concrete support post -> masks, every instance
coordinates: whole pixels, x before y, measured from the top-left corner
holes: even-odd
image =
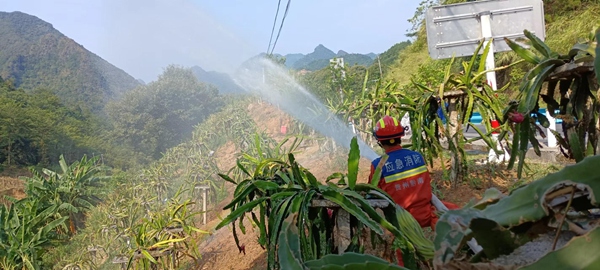
[[[549,127],[547,130],[548,147],[552,148],[557,147],[557,142],[556,138],[552,132],[551,131],[551,130],[555,131],[556,129],[556,119],[551,116],[549,111],[547,108],[546,111],[545,115],[549,122]]]
[[[495,92],[497,89],[496,78],[496,74],[493,70],[495,69],[494,50],[493,41],[490,45],[489,52],[486,59],[486,67],[485,65],[486,70],[492,70],[487,73],[486,76],[488,83],[492,88]],[[489,42],[491,42],[491,38],[493,37],[492,33],[491,22],[491,14],[489,11],[480,14],[481,26],[481,30],[482,36],[485,40],[484,49]]]
[[[351,242],[352,238],[351,234],[350,221],[350,216],[348,212],[341,208],[337,211],[336,220],[336,224],[337,226],[333,229],[337,231],[335,233],[338,237],[335,238],[335,244],[338,248],[338,254],[342,254],[347,249]]]
[[[207,195],[208,192],[207,189],[204,189],[203,192],[203,210],[202,208],[203,214],[203,225],[206,225],[207,219],[206,213]]]
[[[207,201],[208,191],[210,188],[209,186],[203,185],[198,185],[194,187],[196,188],[194,189],[202,191],[202,196],[203,204],[202,202],[203,221],[203,225],[206,225],[207,219],[207,214],[206,216],[207,210]]]

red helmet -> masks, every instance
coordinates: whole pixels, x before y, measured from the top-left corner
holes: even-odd
[[[375,128],[373,132],[374,137],[379,141],[389,140],[392,139],[401,138],[404,134],[404,128],[401,126],[399,121],[394,117],[388,116],[386,115],[381,119],[377,122]]]

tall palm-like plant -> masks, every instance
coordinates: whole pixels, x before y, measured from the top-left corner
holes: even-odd
[[[91,208],[101,200],[94,193],[93,187],[99,188],[102,181],[109,178],[101,175],[102,169],[96,163],[98,157],[88,159],[85,155],[81,160],[68,165],[61,154],[59,161],[61,171],[57,172],[47,169],[42,169],[41,172],[32,169],[33,177],[26,177],[26,192],[28,197],[45,198],[43,201],[52,205],[56,205],[58,210],[56,214],[60,217],[64,216],[68,217],[69,232],[72,234],[76,233],[78,227],[82,226],[84,216],[84,212]]]
[[[14,202],[10,206],[0,205],[0,266],[4,269],[21,269],[36,270],[41,269],[41,256],[46,248],[53,245],[53,241],[58,240],[55,229],[58,227],[63,226],[68,217],[62,217],[54,220],[55,213],[58,211],[58,205],[52,205],[46,206],[37,198],[28,197]]]
[[[525,155],[531,143],[536,154],[540,155],[540,145],[535,136],[538,132],[546,136],[536,122],[546,128],[550,125],[546,116],[538,112],[540,104],[540,99],[547,104],[550,116],[563,120],[563,135],[553,132],[566,157],[574,159],[578,163],[586,157],[596,155],[598,150],[600,134],[600,105],[598,98],[599,85],[597,76],[598,72],[598,60],[597,53],[599,30],[595,29],[590,35],[574,45],[568,54],[560,54],[550,48],[534,34],[528,31],[523,31],[533,50],[528,50],[515,42],[505,38],[506,43],[524,60],[536,66],[528,71],[519,88],[519,102],[510,108],[515,130],[511,160],[509,166],[513,166],[519,156],[518,169],[520,177]],[[547,83],[547,90],[542,92],[544,83]],[[594,60],[597,64],[594,72]]]

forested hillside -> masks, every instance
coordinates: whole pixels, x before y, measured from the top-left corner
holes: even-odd
[[[243,89],[235,83],[229,74],[212,71],[206,71],[198,66],[192,66],[191,70],[197,79],[202,82],[215,86],[218,90],[220,94],[234,94],[245,93],[245,90]]]
[[[42,164],[55,164],[62,153],[68,161],[77,159],[84,155],[92,156],[99,155],[108,165],[125,168],[157,159],[169,148],[190,137],[193,127],[220,108],[222,101],[216,88],[198,81],[197,76],[218,86],[225,92],[241,91],[226,75],[213,73],[193,74],[192,70],[172,66],[167,68],[157,81],[143,85],[128,74],[112,65],[54,29],[52,25],[33,16],[18,12],[6,13],[0,11],[0,76],[2,80],[0,84],[0,164],[24,166]]]
[[[88,112],[71,109],[63,105],[57,96],[48,90],[40,89],[29,91],[18,89],[0,79],[0,163],[8,165],[16,165],[21,166],[41,164],[52,164],[57,162],[59,155],[63,154],[70,160],[76,159],[85,154],[101,153],[105,152],[107,144],[101,140],[102,122]]]
[[[106,106],[113,127],[110,136],[130,148],[141,156],[150,160],[159,159],[166,150],[188,139],[197,124],[201,123],[211,114],[218,112],[224,103],[216,88],[198,81],[192,70],[170,65],[165,70],[163,74],[159,76],[158,80],[137,88],[127,93],[121,100],[111,102]]]
[[[59,32],[50,24],[34,16],[19,12],[0,12],[0,75],[6,80],[11,81],[14,86],[28,91],[41,87],[51,90],[69,107],[79,107],[91,110],[95,112],[101,111],[106,101],[117,97],[139,85],[138,81],[120,69],[114,66]]]

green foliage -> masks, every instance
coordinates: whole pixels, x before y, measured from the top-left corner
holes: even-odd
[[[114,258],[132,258],[132,268],[157,267],[165,268],[174,262],[178,264],[186,257],[196,261],[200,255],[195,247],[203,232],[197,231],[195,225],[200,209],[193,201],[198,201],[200,196],[194,188],[199,185],[211,187],[207,201],[209,209],[227,196],[225,181],[216,175],[224,170],[217,166],[215,151],[228,141],[234,142],[237,149],[248,150],[254,145],[253,137],[247,133],[258,129],[245,110],[251,99],[230,99],[228,105],[208,117],[205,121],[194,127],[190,140],[166,151],[162,158],[148,165],[142,170],[131,170],[114,176],[101,192],[97,192],[104,202],[90,210],[85,225],[69,243],[53,249],[44,256],[44,261],[54,264],[56,269],[61,269],[69,265],[82,267],[92,264],[101,269],[110,267]],[[176,224],[185,224],[184,237],[178,232],[172,235],[158,229],[164,227],[177,227]],[[96,256],[88,251],[89,246],[97,247]],[[175,258],[166,255],[170,252],[176,254]],[[167,247],[169,242],[178,248]],[[151,255],[163,255],[156,259]],[[153,265],[153,259],[158,263]]]
[[[405,49],[412,44],[411,41],[407,40],[408,41],[403,41],[399,43],[394,44],[391,48],[379,55],[379,62],[380,62],[383,69],[385,70],[389,68],[397,58],[399,53]],[[378,63],[373,63],[372,67],[378,66]]]
[[[524,121],[515,125],[515,132],[513,138],[513,148],[509,168],[513,166],[516,158],[519,157],[518,174],[520,178],[529,142],[531,143],[536,154],[540,156],[540,145],[535,136],[536,132],[543,133],[536,123],[537,119],[543,127],[548,127],[549,123],[545,116],[538,113],[540,98],[547,104],[548,110],[552,116],[563,120],[563,127],[564,137],[554,131],[554,135],[561,147],[568,152],[566,156],[579,162],[586,156],[595,155],[598,144],[598,134],[596,130],[600,108],[597,101],[598,84],[594,73],[589,71],[581,73],[571,71],[575,65],[587,65],[592,67],[595,57],[596,40],[595,31],[589,34],[587,39],[581,41],[573,46],[569,53],[563,55],[554,51],[546,44],[533,34],[525,30],[524,32],[536,53],[522,47],[518,44],[507,39],[504,39],[518,55],[526,61],[535,65],[525,76],[520,86],[519,103],[513,107],[507,110],[507,114],[519,113],[524,116]],[[566,67],[567,71],[554,75],[559,67]],[[541,92],[542,85],[548,81],[546,94]],[[555,94],[556,87],[560,92]],[[531,117],[532,112],[537,116]],[[554,112],[559,109],[559,113]]]
[[[411,44],[411,42],[407,40],[408,41],[403,41],[395,44],[387,50],[379,55],[368,68],[368,71],[371,76],[371,80],[375,81],[383,79],[390,69],[390,68],[397,59],[401,51],[403,50]]]
[[[336,57],[336,54],[321,44],[319,44],[314,50],[313,52],[308,54],[302,58],[294,62],[292,69],[299,70],[306,69],[308,65],[315,61],[321,60],[322,61],[324,60],[328,62],[332,58]],[[329,64],[326,64],[322,67],[325,67]],[[314,70],[320,69],[318,67]]]
[[[12,199],[13,203],[9,206],[0,205],[0,265],[4,269],[47,269],[42,260],[42,256],[48,249],[56,246],[69,239],[70,235],[74,233],[77,224],[93,206],[98,201],[96,197],[92,195],[93,191],[92,187],[101,179],[97,176],[101,169],[95,164],[95,159],[89,160],[85,157],[69,166],[61,156],[60,166],[62,170],[60,174],[47,169],[43,169],[44,175],[34,171],[34,176],[26,179],[26,198],[19,200]]]
[[[485,119],[495,118],[504,121],[502,106],[497,95],[484,81],[486,72],[484,61],[489,49],[485,47],[481,58],[478,54],[482,47],[481,43],[473,57],[468,61],[462,61],[458,64],[452,59],[448,61],[442,74],[441,81],[436,85],[426,85],[413,79],[413,86],[416,91],[408,92],[399,88],[397,83],[382,84],[378,82],[373,90],[366,91],[366,87],[369,75],[365,76],[364,83],[365,90],[346,99],[335,109],[348,117],[355,119],[378,119],[386,115],[402,118],[405,113],[409,113],[411,121],[410,126],[413,134],[424,134],[420,136],[411,136],[412,143],[409,147],[424,154],[429,163],[433,165],[433,158],[444,158],[443,152],[448,149],[452,154],[453,161],[451,179],[458,180],[465,174],[466,156],[463,146],[470,141],[465,140],[461,126],[469,124],[469,118],[475,110],[479,111]],[[480,131],[474,127],[480,133],[480,137],[491,147],[495,147],[495,143],[490,139],[492,130],[488,121],[484,121],[487,132]],[[363,122],[358,125],[358,129],[369,136],[373,127],[373,121]],[[443,124],[437,113],[440,105],[447,121]],[[440,139],[442,136],[447,139],[447,148],[441,145]],[[439,106],[435,99],[436,95],[441,98],[442,102]],[[446,107],[445,103],[455,100],[451,106]],[[431,70],[437,73],[443,68],[439,67]],[[459,66],[461,73],[452,73]],[[418,95],[411,94],[417,91]]]
[[[412,25],[411,32],[407,33],[407,36],[412,37],[416,36],[418,35],[418,31],[422,26],[425,19],[426,13],[428,8],[439,2],[440,1],[434,0],[422,0],[416,10],[412,18],[408,20]]]
[[[71,160],[86,155],[92,156],[94,153],[111,152],[113,145],[109,138],[101,139],[105,133],[107,127],[99,118],[88,111],[69,109],[62,104],[58,97],[48,90],[40,89],[27,93],[20,89],[16,89],[6,82],[0,85],[0,162],[10,165],[24,166],[41,164],[45,165],[58,163],[58,157],[64,153],[66,159]]]
[[[343,55],[337,55],[333,58],[343,58],[346,65],[351,66],[369,66],[373,63],[373,59],[368,56],[360,54],[345,54]],[[310,71],[315,71],[320,70],[326,68],[330,65],[330,59],[317,59],[303,66],[302,65],[302,69]]]
[[[54,205],[43,207],[41,202],[35,199],[28,198],[13,202],[9,207],[0,204],[0,265],[4,269],[24,269],[33,270],[42,269],[40,264],[41,262],[40,258],[45,249],[53,245],[52,241],[59,239],[55,229],[65,222],[67,217],[55,219],[54,215],[57,211],[59,205]]]
[[[75,234],[77,229],[83,226],[84,213],[101,201],[94,193],[94,188],[100,187],[101,181],[107,178],[98,176],[102,169],[96,165],[98,157],[88,159],[85,155],[81,160],[68,165],[62,155],[59,162],[61,171],[57,172],[47,169],[40,171],[32,169],[33,177],[29,177],[25,178],[26,184],[26,193],[28,197],[36,198],[42,201],[44,206],[48,204],[58,206],[57,217],[68,217],[68,233]]]
[[[207,234],[208,232],[199,229],[193,225],[193,218],[199,212],[189,212],[188,207],[193,203],[188,199],[181,202],[180,193],[177,193],[169,203],[169,205],[160,211],[152,212],[149,217],[141,220],[133,229],[131,233],[132,242],[134,243],[130,249],[130,256],[128,268],[134,267],[134,269],[153,269],[158,265],[163,269],[178,265],[182,254],[195,260],[200,258],[197,248],[198,244],[195,239],[195,234]]]
[[[443,83],[446,75],[446,71],[450,68],[451,73],[458,73],[461,71],[463,60],[462,58],[457,58],[453,59],[447,59],[435,61],[429,61],[419,66],[417,73],[412,76],[411,81],[419,82],[431,88],[439,85]],[[414,91],[416,90],[412,84],[404,88],[406,92],[412,96],[417,96],[420,94],[419,91]],[[472,67],[476,70],[479,66],[479,62],[475,62],[477,63]]]
[[[180,143],[185,139],[189,138],[193,130],[194,126],[202,122],[212,113],[219,109],[223,104],[215,89],[206,86],[198,81],[190,70],[172,66],[168,66],[158,80],[147,85],[139,87],[126,94],[122,100],[116,101],[107,105],[107,110],[114,126],[112,133],[116,141],[121,141],[126,145],[130,146],[133,150],[158,160],[167,149]]]
[[[544,3],[544,12],[546,22],[550,23],[554,23],[560,21],[560,17],[575,12],[583,10],[592,5],[600,3],[596,0],[545,0]]]
[[[374,186],[355,183],[358,167],[359,151],[357,142],[354,137],[348,159],[348,171],[346,175],[336,173],[329,177],[327,185],[322,184],[307,170],[303,168],[296,162],[293,154],[289,153],[286,160],[282,151],[279,157],[266,159],[256,159],[254,163],[244,166],[238,161],[238,168],[244,172],[245,180],[235,180],[226,175],[221,175],[225,180],[237,184],[233,200],[223,209],[231,209],[231,213],[218,224],[216,230],[229,224],[233,225],[233,235],[237,245],[241,249],[237,234],[237,226],[244,234],[245,230],[243,223],[246,214],[250,215],[253,222],[259,227],[260,235],[258,240],[259,244],[267,249],[269,268],[273,268],[284,261],[290,259],[290,252],[296,253],[295,257],[308,261],[318,259],[334,251],[331,240],[335,210],[341,208],[360,224],[381,235],[384,229],[389,231],[404,243],[403,253],[406,257],[407,264],[414,260],[414,253],[418,253],[420,259],[429,260],[433,255],[432,243],[424,237],[419,225],[406,210],[399,208],[388,195]],[[301,248],[289,250],[284,247],[277,247],[284,220],[288,217],[292,218],[299,228],[299,234],[285,242],[297,242]],[[365,199],[365,194],[369,194],[375,198],[386,201],[389,206],[383,209],[386,217],[381,216]],[[319,202],[332,204],[332,206],[319,206]],[[339,179],[337,185],[330,181]],[[330,217],[328,210],[334,212]],[[257,154],[261,155],[262,149]]]
[[[364,90],[362,78],[364,78],[367,72],[371,74],[367,86],[372,87],[381,79],[381,74],[386,74],[390,67],[397,58],[399,53],[412,43],[405,41],[396,44],[379,56],[379,62],[376,58],[371,64],[365,63],[354,65],[352,59],[348,59],[347,55],[343,55],[345,66],[341,69],[335,69],[330,65],[328,60],[324,63],[323,67],[319,70],[302,75],[298,79],[307,89],[325,103],[329,103],[333,106],[337,106],[340,99],[340,87],[346,98],[354,96]],[[345,80],[339,80],[343,71],[345,74]]]
[[[0,12],[0,19],[0,47],[3,51],[0,55],[0,76],[13,82],[14,86],[24,89],[33,90],[41,86],[50,90],[58,96],[65,106],[71,109],[79,108],[97,113],[102,111],[105,100],[116,98],[126,91],[134,88],[139,84],[135,79],[123,71],[115,67],[59,32],[48,23],[33,16],[18,12]]]
[[[596,57],[595,59],[595,63],[594,67],[596,75],[596,79],[597,79],[599,86],[600,84],[600,57]],[[600,56],[600,27],[599,27],[596,32],[596,52],[595,52],[597,56]]]
[[[427,10],[432,6],[443,5],[455,4],[457,3],[466,2],[466,0],[422,0],[419,4],[412,18],[407,21],[412,24],[412,27],[406,35],[409,37],[417,37],[421,34],[419,33],[425,24],[425,19]]]
[[[343,67],[335,68],[333,64],[328,66],[329,67],[304,75],[298,79],[305,86],[320,100],[324,103],[328,103],[334,106],[340,103],[342,99],[347,99],[359,93],[362,89],[362,80],[359,78],[363,78],[366,73],[366,68],[362,66],[354,66],[350,67],[346,65]]]
[[[330,254],[316,260],[304,261],[299,251],[301,247],[298,238],[299,233],[297,227],[294,223],[295,217],[291,216],[283,221],[279,239],[279,247],[278,251],[279,265],[280,269],[298,269],[331,270],[354,269],[391,269],[398,270],[406,268],[395,265],[375,256],[349,252],[338,255]]]
[[[283,66],[284,66],[286,62],[286,58],[281,56],[277,56],[272,54],[266,54],[265,57],[278,65]]]
[[[597,20],[588,19],[600,16],[600,3],[596,0],[568,1],[552,0],[554,1],[544,1],[544,5],[546,20],[546,43],[556,51],[566,51],[570,49],[575,41],[597,26]],[[414,76],[426,78],[430,76],[419,75],[419,67],[423,65],[433,65],[429,63],[445,60],[432,60],[428,54],[427,41],[425,28],[424,13],[428,7],[432,5],[465,2],[464,0],[448,1],[428,1],[422,1],[416,12],[414,18],[410,20],[414,26],[409,35],[415,38],[412,44],[402,51],[384,78],[398,83],[401,88],[410,84],[411,79]],[[518,81],[531,67],[528,63],[523,63],[496,73],[498,80],[498,87],[501,88],[510,83],[509,87],[502,98],[506,103],[518,93]],[[496,66],[500,67],[515,62],[514,55],[505,52],[496,54]],[[427,86],[427,81],[418,81]],[[577,2],[582,4],[576,7]]]

